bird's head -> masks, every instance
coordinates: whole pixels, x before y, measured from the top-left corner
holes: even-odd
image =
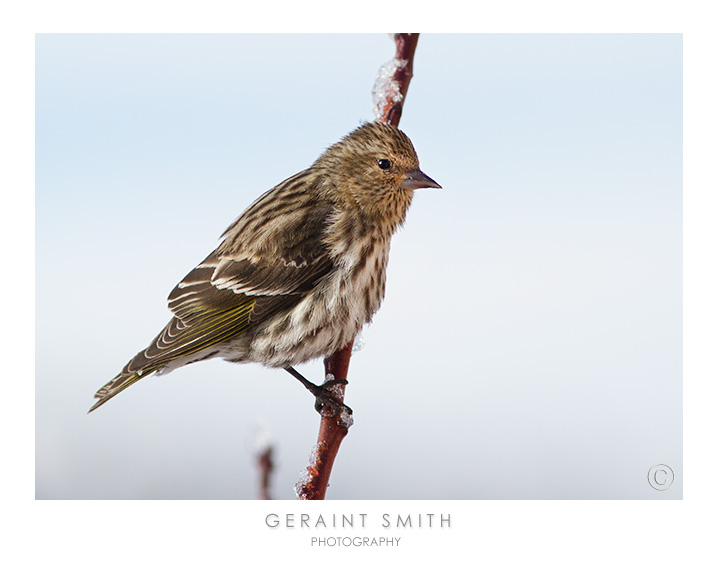
[[[354,208],[361,214],[370,219],[390,221],[395,227],[402,223],[415,190],[422,188],[441,188],[438,184],[420,170],[418,158],[410,140],[404,133],[394,126],[378,122],[371,122],[361,126],[327,149],[313,165],[322,170],[326,185],[341,204]]]

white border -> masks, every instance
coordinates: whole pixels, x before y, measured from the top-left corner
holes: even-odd
[[[638,559],[709,559],[716,550],[708,508],[715,505],[715,419],[717,327],[716,221],[716,92],[714,55],[718,50],[708,2],[668,2],[608,1],[599,3],[555,2],[506,2],[465,10],[456,2],[431,3],[426,10],[414,2],[387,4],[369,1],[338,11],[336,2],[269,3],[207,2],[200,4],[134,1],[124,2],[17,2],[3,8],[2,53],[4,72],[2,94],[2,213],[0,217],[3,258],[2,293],[10,311],[2,321],[3,363],[3,493],[6,522],[2,550],[18,553],[29,560],[61,555],[78,560],[151,559],[196,560],[307,558],[336,557],[337,549],[317,550],[305,545],[306,531],[283,529],[273,533],[267,530],[263,518],[268,512],[378,513],[452,513],[451,531],[419,529],[405,532],[406,542],[397,550],[370,549],[371,556],[405,559],[426,553],[496,560],[544,556],[559,560]],[[292,502],[130,502],[34,501],[34,434],[32,377],[34,302],[34,97],[34,32],[135,32],[378,31],[401,30],[495,32],[684,32],[685,119],[684,130],[684,254],[685,500],[670,502],[575,501],[571,502],[329,502],[309,506]]]

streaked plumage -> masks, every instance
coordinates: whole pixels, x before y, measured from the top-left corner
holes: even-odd
[[[224,233],[221,245],[193,270],[169,294],[169,307],[174,316],[147,348],[136,355],[117,376],[99,390],[93,410],[141,378],[153,373],[163,374],[189,363],[219,356],[232,362],[257,362],[271,367],[284,368],[335,352],[349,342],[378,309],[385,291],[385,276],[391,236],[404,221],[415,188],[439,186],[420,171],[417,156],[408,137],[393,126],[375,122],[360,127],[326,150],[310,168],[294,175],[259,197]]]

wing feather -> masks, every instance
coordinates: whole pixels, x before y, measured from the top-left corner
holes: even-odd
[[[194,356],[223,342],[231,340],[280,313],[293,307],[336,267],[322,241],[328,224],[333,220],[335,210],[329,206],[316,205],[312,197],[300,197],[286,190],[311,190],[314,186],[303,181],[307,173],[300,173],[264,194],[227,229],[222,245],[179,282],[168,297],[168,305],[174,317],[146,349],[137,354],[118,375],[96,393],[97,402],[93,410],[144,376],[158,371],[173,361]],[[255,213],[261,212],[266,214],[259,220]]]

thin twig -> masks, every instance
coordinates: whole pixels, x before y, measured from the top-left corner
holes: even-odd
[[[271,500],[271,486],[270,482],[274,467],[273,456],[273,447],[267,444],[266,448],[257,455],[257,462],[260,472],[260,499],[265,500]]]
[[[316,446],[305,475],[297,484],[295,490],[299,499],[314,500],[324,500],[333,464],[342,441],[348,432],[351,422],[339,413],[332,417],[322,417]],[[398,126],[404,102],[413,71],[413,59],[419,34],[394,34],[396,53],[392,63],[395,70],[390,79],[394,88],[381,99],[382,107],[378,108],[380,121]],[[347,379],[348,370],[353,344],[353,339],[343,348],[325,359],[325,374],[336,379]],[[339,398],[343,403],[345,385],[336,385],[334,388]]]
[[[413,64],[414,54],[417,46],[419,34],[404,33],[406,34],[395,34],[395,40],[397,48],[394,60],[398,61],[397,68],[393,77],[394,82],[398,85],[399,95],[395,97],[389,96],[386,101],[380,120],[398,127],[401,116],[404,102],[413,73]]]
[[[304,477],[297,484],[295,489],[298,499],[317,500],[324,500],[333,464],[342,441],[348,432],[350,423],[339,413],[332,417],[324,417],[327,405],[322,413],[318,439]],[[344,348],[324,360],[326,377],[332,376],[336,379],[346,379],[353,343],[353,339]],[[345,385],[335,385],[334,391],[337,398],[343,402]]]

